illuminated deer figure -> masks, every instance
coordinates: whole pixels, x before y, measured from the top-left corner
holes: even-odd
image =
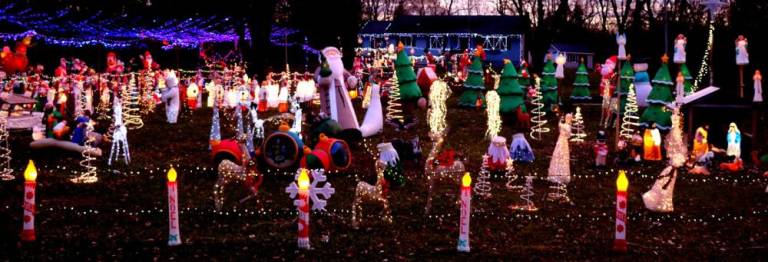
[[[387,183],[384,177],[384,171],[387,164],[382,161],[376,161],[376,167],[377,177],[376,184],[372,185],[362,181],[357,183],[355,194],[355,198],[353,202],[352,219],[352,225],[355,229],[359,228],[360,220],[361,220],[360,216],[362,212],[362,201],[368,201],[381,202],[384,214],[383,216],[383,220],[388,223],[392,223],[392,218],[391,213],[386,195],[387,189]]]
[[[259,186],[261,185],[263,179],[262,175],[258,174],[256,167],[256,162],[251,160],[250,153],[247,148],[247,143],[248,137],[252,137],[252,131],[247,134],[242,134],[237,137],[238,144],[242,153],[241,164],[238,164],[228,159],[226,159],[219,163],[218,168],[218,179],[214,187],[214,200],[216,210],[220,210],[224,203],[224,187],[231,182],[237,181],[246,183],[251,194],[240,200],[239,202],[242,203],[251,198],[257,195]]]

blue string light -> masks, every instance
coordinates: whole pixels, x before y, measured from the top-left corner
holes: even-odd
[[[154,41],[163,42],[163,50],[178,48],[193,49],[204,43],[232,43],[238,41],[239,37],[236,32],[234,22],[230,22],[229,17],[202,17],[159,21],[155,18],[148,24],[142,17],[112,16],[98,12],[91,16],[84,19],[73,17],[77,15],[65,10],[56,11],[52,14],[32,11],[32,9],[16,8],[13,3],[0,7],[0,21],[19,26],[27,31],[19,33],[0,32],[0,38],[4,41],[14,41],[32,35],[38,41],[42,41],[48,44],[67,47],[79,47],[99,45],[112,49],[119,49],[137,46],[143,41]],[[299,32],[295,29],[273,26],[270,41],[277,46],[299,46],[306,52],[318,55],[319,51],[305,44],[299,43],[286,43],[285,39]],[[245,34],[245,40],[250,40],[250,33],[246,27]]]

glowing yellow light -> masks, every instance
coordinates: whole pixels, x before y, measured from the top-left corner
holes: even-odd
[[[24,172],[24,177],[26,181],[35,181],[37,176],[37,171],[33,161],[31,160],[29,160],[28,164]]]
[[[175,182],[177,178],[177,173],[176,171],[172,166],[168,172],[167,176],[168,182]]]
[[[620,170],[619,172],[619,176],[616,182],[617,188],[618,191],[622,192],[626,192],[628,187],[629,182],[627,178],[624,170]]]
[[[487,106],[487,129],[486,134],[488,138],[492,138],[498,135],[501,130],[502,121],[500,115],[500,98],[496,91],[488,91],[486,96]],[[496,81],[497,87],[498,85],[498,81]]]
[[[470,187],[472,180],[470,175],[469,172],[465,172],[462,178],[462,186],[465,187]]]
[[[298,179],[298,185],[300,190],[307,190],[309,187],[310,181],[309,183],[309,178],[307,169],[302,169]]]
[[[354,90],[350,90],[349,93],[350,99],[356,99],[358,97],[358,93],[356,89],[352,89]]]
[[[430,88],[429,99],[431,106],[428,112],[428,121],[431,133],[438,134],[442,132],[446,127],[445,117],[447,112],[446,101],[449,96],[450,96],[451,92],[446,83],[440,79],[433,82]]]

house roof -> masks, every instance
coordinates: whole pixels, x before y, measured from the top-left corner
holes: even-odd
[[[516,16],[399,16],[390,22],[384,22],[366,23],[361,30],[360,34],[378,34],[387,33],[391,34],[420,33],[473,34],[486,35],[503,35],[522,34],[528,31],[529,27],[529,22],[527,18]],[[386,27],[384,23],[390,23]]]
[[[577,53],[594,54],[594,52],[583,44],[575,43],[552,43],[550,47],[560,52],[573,53]]]
[[[720,90],[705,96],[690,103],[685,105],[690,105],[696,107],[706,107],[729,106],[733,106],[735,105],[747,107],[752,107],[752,97],[747,95],[743,98],[738,97],[738,87],[733,87],[720,87]],[[752,93],[746,90],[745,90],[745,93]],[[745,86],[745,89],[750,88]]]

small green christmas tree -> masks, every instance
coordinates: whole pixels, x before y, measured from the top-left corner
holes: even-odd
[[[476,107],[479,99],[481,105],[484,106],[484,99],[482,91],[485,89],[484,82],[483,69],[482,62],[479,55],[474,55],[473,61],[468,70],[468,76],[464,83],[464,91],[460,97],[458,105],[462,107]]]
[[[591,99],[589,88],[590,85],[588,76],[588,72],[584,63],[583,58],[582,58],[578,67],[575,78],[573,86],[574,86],[571,96],[571,100],[587,100]]]
[[[653,85],[651,92],[647,98],[648,106],[644,111],[640,119],[643,124],[650,126],[651,123],[655,123],[659,129],[668,130],[671,126],[671,113],[665,106],[674,100],[671,90],[674,84],[670,76],[668,65],[669,57],[665,54],[662,58],[662,64],[652,81]]]
[[[544,110],[547,112],[551,111],[553,105],[558,104],[557,80],[555,77],[555,66],[554,66],[551,53],[547,53],[547,61],[543,69],[541,81],[542,101],[544,105]]]
[[[680,72],[683,76],[684,80],[684,89],[685,95],[689,95],[695,91],[694,88],[693,84],[691,82],[693,79],[688,68],[687,68],[686,64],[681,64],[680,67]]]
[[[400,49],[395,62],[395,69],[400,90],[400,99],[404,101],[414,101],[422,97],[421,91],[416,82],[417,78],[412,65],[411,60],[406,53],[401,44],[398,48]]]
[[[500,113],[505,114],[514,112],[519,106],[523,112],[526,112],[526,107],[524,101],[524,93],[518,82],[518,76],[514,65],[509,60],[505,59],[504,61],[505,65],[501,75],[501,77],[498,89],[496,90],[501,99]]]
[[[627,97],[629,93],[629,87],[633,84],[634,78],[635,73],[631,64],[628,57],[621,69],[620,82],[620,87],[615,91],[620,98],[620,105],[623,110],[627,102]]]

